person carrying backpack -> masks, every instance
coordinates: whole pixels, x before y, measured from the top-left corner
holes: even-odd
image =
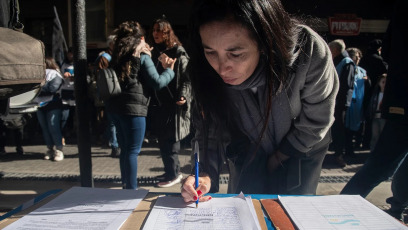
[[[119,145],[117,139],[116,132],[116,128],[115,126],[110,118],[109,112],[105,111],[105,103],[98,95],[98,90],[96,86],[96,80],[95,85],[93,100],[94,98],[94,105],[96,109],[95,133],[99,135],[99,134],[103,133],[103,136],[109,140],[109,145],[112,149],[111,153],[111,157],[119,157],[120,153]],[[107,39],[108,48],[100,53],[95,61],[94,66],[95,77],[97,77],[99,70],[108,68],[110,66],[110,62],[112,58],[112,54],[114,46],[116,35],[110,35]],[[106,139],[102,137],[101,139]]]

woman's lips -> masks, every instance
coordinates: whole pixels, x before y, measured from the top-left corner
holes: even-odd
[[[223,81],[228,84],[232,84],[231,85],[236,81],[236,78],[224,77],[222,77]]]

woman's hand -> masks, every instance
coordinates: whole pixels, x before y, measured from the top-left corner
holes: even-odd
[[[152,56],[151,51],[152,49],[153,51],[153,47],[150,47],[148,43],[145,43],[145,44],[144,48],[143,46],[141,52],[146,54],[150,56],[150,57]]]
[[[269,156],[267,166],[269,172],[273,172],[277,169],[282,166],[282,162],[286,161],[286,160],[290,157],[284,154],[279,151],[278,151],[273,154],[274,155]]]
[[[209,196],[202,196],[205,194],[209,192],[211,185],[211,180],[208,175],[200,177],[199,178],[199,185],[197,189],[194,189],[195,185],[195,177],[190,175],[184,181],[181,188],[181,194],[185,202],[193,202],[199,199],[199,202],[204,202],[209,200],[213,197]]]
[[[164,69],[169,68],[173,70],[174,69],[174,65],[177,59],[178,58],[171,59],[173,58],[168,57],[165,53],[163,53],[159,56],[158,60],[161,62],[162,66]]]
[[[72,76],[71,75],[69,72],[65,72],[63,75],[64,78],[68,78]]]
[[[186,102],[185,96],[184,98],[183,96],[179,98],[181,99],[177,101],[176,100],[176,104],[180,106],[184,105]]]
[[[149,44],[146,43],[144,39],[143,38],[135,49],[133,53],[134,58],[135,57],[140,58],[141,53],[144,53],[150,56],[151,58],[151,50],[154,49],[150,47]]]

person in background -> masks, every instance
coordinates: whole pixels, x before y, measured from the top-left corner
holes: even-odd
[[[15,114],[1,115],[0,118],[0,156],[6,154],[5,146],[6,146],[9,137],[12,136],[14,140],[15,148],[17,155],[24,155],[23,143],[24,137],[24,127],[29,119],[31,118],[31,114],[27,113],[28,114]]]
[[[370,87],[366,88],[366,95],[364,103],[366,109],[368,107],[370,102],[370,98],[373,93],[375,86],[378,81],[378,78],[387,72],[388,65],[383,59],[381,54],[382,46],[382,40],[378,39],[373,39],[368,43],[368,47],[363,58],[362,57],[361,61],[359,65],[367,71],[368,78],[371,83]],[[365,122],[364,132],[362,133],[361,144],[363,149],[371,149],[371,140],[372,132],[371,128],[372,126],[370,118],[366,117]]]
[[[349,56],[346,50],[346,45],[342,39],[337,39],[328,43],[332,56],[334,65],[335,65],[339,80],[339,91],[336,100],[335,107],[335,111],[334,115],[335,117],[334,123],[331,129],[332,133],[332,138],[333,140],[332,145],[334,150],[335,160],[339,167],[345,167],[346,163],[344,159],[345,139],[345,114],[349,107],[352,100],[353,88],[353,82],[355,71],[355,65],[353,61]],[[354,153],[346,150],[345,155],[351,155]]]
[[[61,69],[64,79],[64,83],[61,89],[61,95],[63,106],[61,121],[61,127],[63,134],[62,144],[65,145],[65,137],[71,134],[72,130],[74,130],[75,103],[74,88],[74,61],[73,50],[71,46],[67,52],[63,63],[62,64]]]
[[[386,80],[387,74],[384,74],[378,78],[377,77],[378,81],[373,90],[368,110],[369,115],[368,116],[370,120],[370,124],[372,124],[372,131],[370,147],[370,148],[371,153],[374,149],[376,144],[377,144],[379,136],[383,129],[385,124],[385,119],[381,118],[382,99],[383,99]]]
[[[156,178],[159,182],[157,187],[170,187],[180,182],[182,178],[180,171],[180,164],[178,156],[181,148],[181,141],[190,134],[190,114],[192,97],[191,92],[191,85],[187,71],[187,66],[189,61],[189,57],[178,38],[175,34],[169,21],[164,18],[159,18],[153,24],[153,29],[152,33],[153,41],[152,60],[156,63],[156,67],[159,73],[165,71],[160,64],[159,58],[163,55],[177,60],[174,66],[175,77],[166,87],[155,92],[157,103],[155,107],[151,107],[151,123],[156,129],[153,133],[157,134],[162,159],[164,167],[164,174]]]
[[[59,71],[58,66],[53,58],[49,57],[45,57],[46,69],[45,84],[41,88],[39,96],[35,99],[38,103],[37,117],[42,130],[43,137],[48,149],[44,157],[45,160],[53,159],[55,161],[61,161],[64,159],[61,127],[62,105],[62,101],[60,95],[60,87],[64,84],[64,80]]]
[[[117,130],[117,135],[121,151],[120,156],[120,164],[122,184],[124,189],[137,189],[137,159],[141,149],[145,133],[147,111],[152,89],[159,89],[166,86],[174,77],[174,71],[173,71],[175,59],[162,56],[161,61],[165,71],[159,75],[150,56],[150,49],[144,39],[145,34],[143,29],[138,22],[132,21],[127,21],[120,24],[114,31],[116,38],[112,56],[111,65],[118,77],[122,92],[118,95],[109,99],[105,102],[106,111],[109,112]]]
[[[370,79],[373,84],[377,83],[378,82],[378,78],[384,74],[388,73],[387,72],[388,65],[384,60],[381,53],[382,47],[382,40],[380,39],[373,39],[368,43],[368,47],[365,53],[364,57],[362,57],[359,65],[367,71],[368,78]]]
[[[394,10],[384,39],[383,48],[383,55],[384,59],[388,64],[387,77],[387,81],[382,102],[382,118],[387,120],[374,149],[370,154],[363,166],[350,180],[345,186],[340,194],[356,194],[365,197],[379,184],[394,175],[391,186],[393,196],[386,200],[392,207],[385,211],[397,219],[403,221],[403,213],[408,205],[408,181],[407,179],[408,167],[408,73],[407,69],[408,63],[406,56],[408,50],[408,46],[407,42],[408,38],[408,20],[406,20],[406,12],[408,12],[408,1],[402,0],[397,0],[394,4]]]
[[[366,82],[368,82],[368,78],[365,70],[358,66],[360,61],[362,57],[362,53],[360,49],[354,47],[350,48],[345,49],[353,61],[355,65],[354,67],[355,73],[350,84],[354,84],[351,88],[353,89],[350,105],[347,109],[345,115],[345,149],[346,155],[351,156],[355,156],[354,150],[357,146],[353,145],[353,139],[358,139],[359,136],[361,136],[361,131],[364,125],[364,102],[365,94]]]
[[[202,0],[194,3],[191,21],[190,75],[195,103],[193,117],[195,136],[192,141],[199,141],[200,167],[199,187],[195,188],[195,176],[188,176],[182,186],[181,194],[186,202],[196,201],[198,197],[200,202],[210,200],[203,194],[219,191],[219,174],[224,162],[228,160],[229,172],[228,193],[279,194],[315,194],[323,162],[331,140],[330,128],[333,123],[335,100],[338,90],[338,79],[327,44],[318,34],[289,15],[278,0],[257,1],[249,0],[226,1]]]
[[[109,141],[109,145],[111,148],[111,157],[119,157],[120,151],[119,145],[117,139],[116,128],[111,118],[110,119],[111,114],[105,110],[104,102],[99,99],[98,94],[96,89],[94,100],[97,101],[100,106],[97,106],[97,112],[98,126],[97,131],[99,131],[99,134],[107,136]],[[108,68],[111,60],[115,42],[115,35],[110,35],[107,39],[107,43],[108,47],[105,51],[101,52],[95,62],[95,76],[98,76],[98,72],[99,70]]]

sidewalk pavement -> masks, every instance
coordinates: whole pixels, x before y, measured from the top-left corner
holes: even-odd
[[[36,145],[24,146],[24,156],[17,155],[13,146],[6,147],[7,154],[0,156],[0,173],[4,174],[0,180],[0,212],[6,212],[15,208],[41,194],[54,189],[61,189],[65,190],[73,186],[81,186],[80,181],[78,147],[74,144],[67,144],[64,148],[65,159],[59,163],[49,160],[42,160],[47,148],[43,145]],[[341,170],[334,162],[333,154],[329,152],[325,159],[316,195],[331,195],[338,194],[351,177],[362,165],[368,154],[368,151],[356,151],[357,157],[348,161],[352,163]],[[90,149],[92,153],[92,172],[94,180],[94,187],[121,189],[120,178],[119,159],[110,157],[111,149],[94,146]],[[138,158],[138,170],[139,186],[154,192],[180,192],[180,186],[176,185],[169,188],[161,188],[155,187],[154,177],[163,173],[163,165],[157,144],[145,144]],[[384,201],[392,195],[389,181],[382,183],[373,190],[366,199],[381,209],[388,209],[389,205]],[[183,176],[187,176],[191,171],[190,160],[191,147],[186,147],[179,156]],[[227,189],[228,173],[226,169],[221,176],[220,193],[226,193]]]

